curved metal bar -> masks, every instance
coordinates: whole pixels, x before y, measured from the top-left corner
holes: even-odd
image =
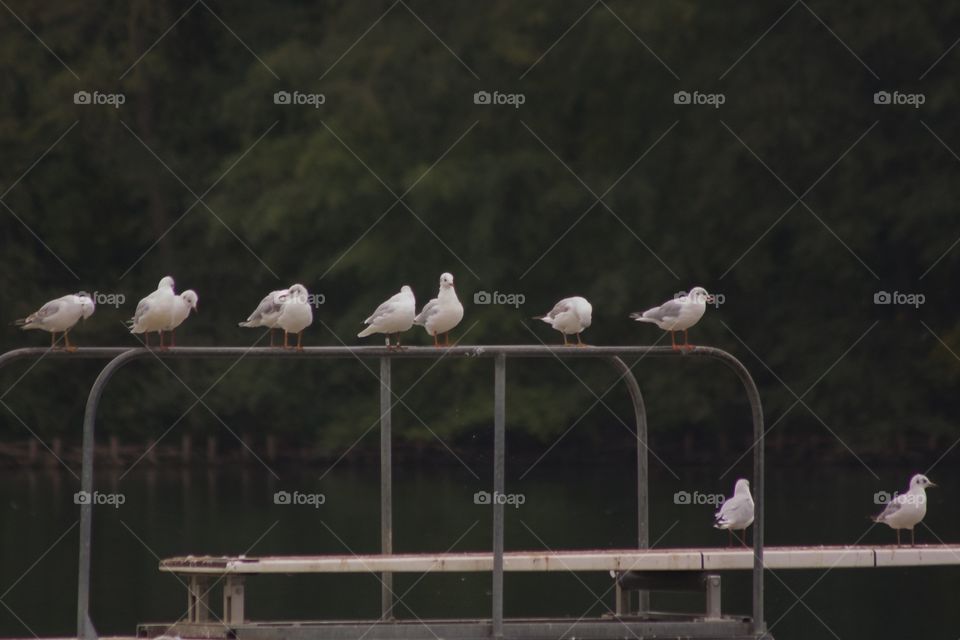
[[[140,348],[87,348],[64,354],[73,357],[104,357],[109,349],[117,354],[102,370],[90,391],[84,416],[82,490],[93,493],[93,449],[96,414],[104,388],[116,371],[130,361],[150,355],[160,358],[217,358],[221,357],[317,359],[332,358],[396,358],[400,359],[452,357],[480,358],[496,357],[499,369],[508,357],[607,358],[619,369],[626,368],[625,378],[637,416],[638,432],[646,443],[646,417],[639,386],[621,356],[706,357],[722,361],[735,372],[743,384],[751,406],[755,439],[754,458],[754,495],[756,506],[754,528],[753,613],[754,632],[759,635],[764,632],[763,607],[763,540],[764,440],[762,407],[755,383],[743,363],[725,351],[710,347],[695,347],[681,352],[670,347],[604,347],[588,346],[583,348],[513,345],[492,345],[488,346],[461,346],[439,349],[432,347],[410,347],[399,350],[376,346],[348,347],[308,347],[296,352],[274,348],[222,347],[179,347],[156,351]],[[92,509],[90,502],[81,506],[80,559],[78,582],[78,637],[86,639],[96,638],[95,631],[89,618],[89,600]],[[646,447],[637,447],[643,451],[642,463],[646,462]],[[4,362],[9,353],[0,355],[0,367]],[[495,598],[494,607],[502,610],[502,601],[498,604]],[[637,540],[641,542],[644,531],[642,526]],[[641,467],[641,456],[638,451],[638,472]],[[638,507],[645,506],[638,497]]]

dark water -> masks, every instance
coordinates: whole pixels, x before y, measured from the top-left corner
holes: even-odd
[[[98,489],[123,493],[124,505],[95,507],[92,607],[94,621],[101,633],[132,633],[137,622],[172,621],[185,613],[185,592],[175,577],[157,572],[158,558],[184,554],[309,554],[378,551],[378,469],[339,466],[320,479],[325,469],[293,471],[277,469],[278,481],[265,468],[179,472],[138,468],[124,478],[105,472],[97,477]],[[957,638],[960,633],[960,567],[767,573],[767,619],[776,638]],[[0,636],[63,635],[74,632],[78,535],[77,480],[66,471],[9,472],[1,474],[2,556],[0,582]],[[507,489],[524,494],[525,505],[507,510],[507,549],[628,547],[634,543],[635,523],[631,468],[542,465],[520,480],[518,468]],[[903,488],[912,469],[879,469],[879,482],[864,468],[810,468],[772,469],[768,475],[768,541],[773,544],[888,543],[893,532],[869,523],[875,490]],[[395,468],[395,546],[398,551],[489,550],[490,509],[474,504],[473,493],[489,485],[487,460],[464,460],[482,477],[477,481],[464,466]],[[248,581],[248,616],[254,619],[313,619],[376,616],[379,605],[379,584],[370,576],[266,576]],[[717,480],[724,469],[674,468],[679,480],[662,468],[651,472],[652,538],[660,546],[726,545],[726,536],[709,528],[712,506],[674,504],[675,491],[730,492],[734,477]],[[612,606],[611,580],[605,575],[506,575],[507,615],[600,615]],[[489,616],[489,575],[396,576],[401,617]],[[931,493],[926,528],[919,531],[923,542],[960,540],[960,515],[954,507],[960,484],[945,468],[930,474],[942,487]],[[724,574],[724,611],[750,613],[749,574]],[[704,605],[700,594],[653,595],[656,609],[696,610]],[[273,504],[275,491],[323,492],[323,506]]]

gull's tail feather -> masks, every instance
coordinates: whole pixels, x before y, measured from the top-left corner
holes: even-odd
[[[647,317],[643,314],[646,312],[635,312],[631,313],[629,317],[634,320],[640,322],[644,322],[655,323],[656,321],[655,319]]]
[[[238,326],[242,327],[251,328],[258,326],[253,324],[249,321],[243,321],[245,322],[240,322],[239,321]]]
[[[368,326],[357,335],[357,337],[366,337],[375,333],[376,333],[376,329],[372,325]]]

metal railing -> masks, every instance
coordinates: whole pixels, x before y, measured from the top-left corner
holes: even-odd
[[[253,359],[380,359],[381,493],[381,552],[389,555],[393,550],[392,508],[391,411],[392,407],[391,364],[394,359],[490,358],[494,360],[494,491],[496,495],[505,495],[506,383],[506,363],[508,358],[602,359],[611,363],[620,373],[627,386],[635,412],[637,447],[637,485],[638,549],[649,546],[647,419],[640,387],[623,357],[641,359],[646,357],[707,358],[721,361],[735,372],[743,385],[751,408],[754,441],[753,493],[755,502],[753,588],[753,626],[755,634],[760,635],[765,631],[763,612],[764,436],[762,407],[755,383],[742,363],[726,351],[709,347],[696,347],[689,351],[678,351],[668,347],[628,347],[594,346],[581,348],[556,346],[499,345],[495,346],[411,347],[397,350],[374,346],[354,347],[308,347],[300,351],[287,351],[275,348],[221,347],[178,347],[162,350],[114,347],[80,348],[73,352],[31,348],[14,350],[0,355],[0,368],[13,361],[31,357],[110,359],[96,379],[89,393],[84,414],[82,453],[81,490],[92,495],[96,417],[103,391],[116,372],[128,362],[149,357],[172,359],[248,358]],[[92,503],[80,504],[81,516],[77,610],[77,636],[86,639],[97,638],[89,613],[92,523]],[[496,638],[503,638],[503,589],[504,505],[494,500],[493,513],[492,631]],[[383,574],[381,601],[382,618],[389,618],[394,605],[391,574]],[[641,592],[638,611],[647,611],[649,594]]]

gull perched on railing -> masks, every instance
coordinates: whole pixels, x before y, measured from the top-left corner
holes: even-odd
[[[170,347],[175,346],[175,329],[182,324],[192,311],[198,311],[198,296],[194,290],[188,290],[174,297],[171,313],[170,321],[164,329],[170,333]]]
[[[656,324],[660,328],[671,333],[672,348],[676,350],[685,348],[689,350],[693,349],[688,340],[688,329],[695,325],[704,315],[707,303],[712,301],[713,297],[702,287],[697,286],[686,294],[678,296],[660,305],[643,312],[631,313],[630,317],[636,321]],[[683,345],[677,345],[675,338],[675,332],[684,331],[684,341]]]
[[[283,348],[289,348],[288,339],[290,334],[297,334],[297,340],[296,349],[302,351],[302,332],[313,323],[313,315],[307,290],[302,284],[294,284],[289,289],[287,295],[283,298],[280,311],[275,325],[284,331],[284,337]]]
[[[878,515],[872,518],[874,522],[886,524],[897,532],[897,546],[900,546],[900,529],[909,529],[911,534],[911,547],[915,544],[914,527],[922,521],[926,513],[926,488],[937,486],[922,474],[916,474],[911,479],[908,491],[903,494],[896,495],[888,501],[884,510]]]
[[[743,478],[736,480],[734,496],[724,501],[720,508],[715,514],[714,528],[728,530],[729,545],[732,546],[733,531],[743,531],[742,543],[746,546],[745,530],[754,522],[754,505],[748,480]]]
[[[170,325],[174,304],[174,279],[170,276],[165,276],[159,283],[157,289],[141,300],[138,304],[133,318],[128,321],[128,326],[132,334],[144,334],[144,344],[149,349],[149,332],[157,332],[160,336],[160,349],[164,348],[163,337],[163,332]]]
[[[416,314],[416,303],[414,294],[409,286],[404,285],[399,292],[380,305],[364,322],[368,326],[358,334],[358,337],[364,337],[377,333],[386,334],[386,347],[391,348],[389,335],[396,334],[396,348],[400,348],[400,334],[413,326]]]
[[[439,347],[438,335],[444,334],[446,347],[450,345],[449,338],[449,331],[456,327],[462,319],[464,314],[464,308],[456,294],[453,275],[449,273],[443,273],[440,278],[438,296],[428,302],[414,320],[414,324],[424,327],[428,334],[434,338],[434,346]]]
[[[240,321],[239,326],[248,328],[265,327],[269,329],[270,335],[270,346],[274,347],[274,331],[277,327],[277,320],[281,312],[283,299],[288,295],[290,289],[282,289],[273,291],[263,298],[257,307],[244,323]]]
[[[564,345],[569,345],[566,336],[576,334],[578,346],[585,346],[581,339],[581,333],[592,324],[592,306],[585,298],[578,296],[561,299],[546,315],[533,317],[548,324],[563,335]]]
[[[14,324],[24,330],[31,330],[38,329],[48,331],[51,335],[51,348],[55,347],[55,338],[57,333],[63,333],[66,351],[73,351],[77,348],[70,344],[68,333],[81,319],[87,319],[94,313],[95,307],[93,299],[85,292],[80,292],[76,294],[69,294],[47,302],[37,311],[22,319],[15,320]]]

